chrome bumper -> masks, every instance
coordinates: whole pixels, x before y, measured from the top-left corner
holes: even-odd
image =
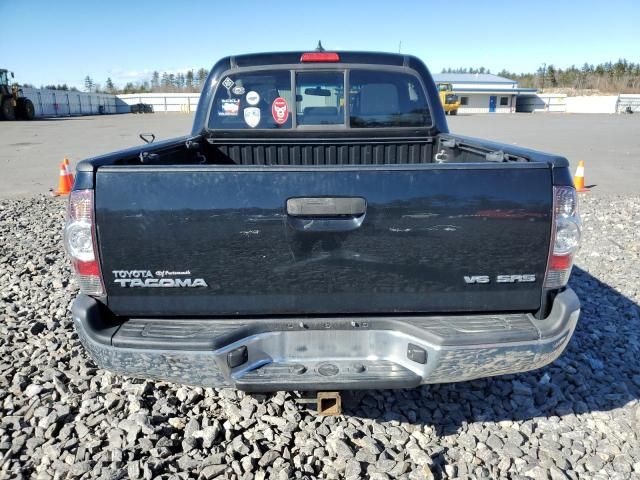
[[[201,386],[230,387],[251,391],[294,390],[334,390],[372,388],[407,388],[421,384],[453,382],[537,369],[555,360],[568,344],[579,317],[579,300],[570,288],[556,296],[551,312],[546,319],[536,319],[529,314],[425,316],[374,318],[180,320],[164,319],[134,319],[119,323],[109,316],[108,310],[91,297],[79,296],[73,304],[73,320],[81,341],[95,362],[101,367],[125,375]]]

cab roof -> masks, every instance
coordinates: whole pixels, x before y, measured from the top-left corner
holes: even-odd
[[[337,54],[339,57],[339,63],[350,63],[373,64],[396,66],[408,65],[411,57],[408,55],[378,52],[346,51],[331,51],[319,52],[312,50],[308,51],[277,52],[246,54],[234,56],[230,56],[231,63],[238,67],[247,67],[268,65],[289,64],[294,64],[301,63],[302,55],[308,53],[318,53]]]

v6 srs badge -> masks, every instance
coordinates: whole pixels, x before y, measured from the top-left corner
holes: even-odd
[[[208,286],[203,278],[192,278],[190,270],[184,271],[156,271],[154,275],[150,270],[113,270],[114,282],[121,287],[128,288],[187,288],[206,287]]]
[[[535,274],[514,274],[510,275],[497,275],[495,279],[495,283],[528,283],[535,282],[536,278]],[[473,275],[469,276],[465,275],[464,280],[466,284],[484,284],[491,283],[491,277],[487,275]]]

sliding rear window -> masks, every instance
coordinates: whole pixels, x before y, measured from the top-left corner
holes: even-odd
[[[296,114],[297,124],[301,126],[336,125],[344,126],[344,71],[333,71],[329,72],[296,72]]]
[[[423,87],[417,76],[403,71],[387,71],[360,69],[342,70],[337,69],[325,71],[295,71],[293,76],[295,84],[292,89],[292,71],[280,70],[240,73],[223,77],[217,88],[209,123],[211,129],[266,129],[289,128],[311,129],[427,127],[431,125],[431,116]],[[345,85],[349,85],[348,96],[345,91]]]

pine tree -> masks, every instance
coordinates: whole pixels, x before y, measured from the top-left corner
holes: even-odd
[[[181,72],[176,75],[176,86],[181,92],[184,88],[185,84],[185,75]]]
[[[185,77],[185,85],[187,90],[190,91],[193,89],[194,77],[194,75],[193,70],[188,70]]]
[[[626,59],[619,59],[613,66],[613,72],[614,76],[619,78],[623,76],[626,72],[628,67],[628,63]]]
[[[161,79],[161,83],[162,89],[166,91],[169,88],[170,84],[169,79],[169,75],[165,72],[163,72]]]
[[[116,90],[111,78],[109,77],[108,77],[105,84],[107,92],[112,94],[116,93]]]
[[[88,74],[84,79],[85,91],[90,92],[92,92],[94,88],[94,83],[92,79]]]
[[[558,84],[557,79],[557,73],[555,68],[553,65],[549,65],[546,69],[546,81],[547,79],[549,85],[555,88]]]
[[[160,78],[159,73],[158,71],[154,71],[152,75],[151,82],[151,88],[154,89],[154,90],[159,88],[160,84]]]
[[[198,79],[198,84],[201,88],[203,86],[205,81],[208,74],[208,70],[204,68],[200,68],[198,71],[197,75]]]

